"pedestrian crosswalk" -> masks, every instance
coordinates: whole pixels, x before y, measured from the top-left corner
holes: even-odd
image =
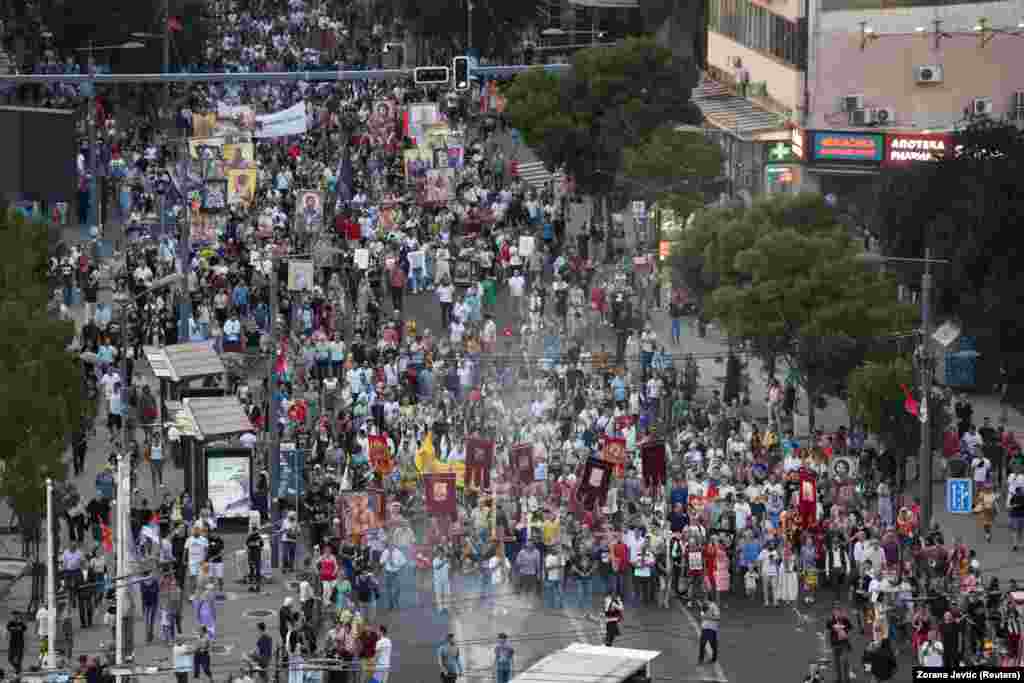
[[[551,174],[540,160],[535,162],[530,162],[520,163],[518,167],[518,176],[525,182],[537,188],[541,188],[551,181],[561,182],[565,174],[561,171]]]

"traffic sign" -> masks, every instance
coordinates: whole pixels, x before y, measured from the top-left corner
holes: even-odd
[[[425,85],[448,84],[450,81],[450,71],[448,67],[417,67],[414,71],[414,80],[417,85]]]
[[[947,512],[955,514],[968,514],[973,512],[973,483],[971,479],[965,478],[951,478],[946,480],[946,506]]]

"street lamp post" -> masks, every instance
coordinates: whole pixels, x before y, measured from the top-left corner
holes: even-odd
[[[871,263],[903,263],[924,264],[921,286],[921,304],[922,342],[915,355],[921,376],[922,392],[920,407],[921,436],[920,461],[920,483],[921,513],[918,527],[922,533],[927,533],[931,526],[933,511],[933,462],[931,424],[931,412],[928,406],[931,396],[934,368],[934,360],[928,346],[932,333],[931,291],[933,287],[932,264],[950,264],[949,260],[931,258],[931,249],[926,247],[924,258],[895,257],[871,253],[860,254],[859,260]]]
[[[128,548],[127,537],[130,532],[131,464],[127,448],[127,421],[122,413],[120,439],[121,443],[120,452],[117,459],[117,484],[116,493],[115,532],[117,536],[116,555],[116,578],[117,582],[116,597],[115,649],[115,661],[119,666],[124,664],[124,629],[125,609],[127,597],[127,552]],[[180,275],[174,274],[155,281],[151,286],[134,296],[127,295],[120,300],[121,305],[119,313],[121,340],[121,352],[120,359],[122,391],[121,405],[123,414],[126,403],[124,394],[127,380],[127,321],[126,310],[128,305],[162,289],[172,286],[181,280]],[[118,679],[124,680],[119,674]]]

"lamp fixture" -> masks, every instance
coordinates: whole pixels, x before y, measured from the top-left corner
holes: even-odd
[[[973,28],[974,32],[979,35],[979,47],[984,47],[997,35],[1001,34],[1013,36],[1020,36],[1024,35],[1024,31],[1018,30],[1010,30],[1006,28],[998,28],[992,27],[988,19],[981,17]],[[1017,23],[1017,29],[1024,29],[1024,21]]]
[[[935,19],[931,22],[932,26],[931,31],[926,26],[919,26],[915,29],[918,34],[925,35],[930,32],[934,35],[934,49],[937,50],[941,48],[941,40],[944,38],[951,38],[953,35],[942,30],[943,21],[940,19]]]
[[[874,28],[865,21],[860,22],[861,32],[861,39],[860,48],[863,52],[870,41],[877,40],[879,36],[875,32]]]

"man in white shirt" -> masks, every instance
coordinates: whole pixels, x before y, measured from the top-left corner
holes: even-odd
[[[446,327],[450,323],[452,316],[453,301],[455,290],[447,278],[443,278],[440,285],[436,289],[437,295],[441,310],[442,325]]]
[[[201,525],[197,524],[192,527],[192,534],[186,543],[186,549],[189,567],[190,585],[190,592],[193,598],[194,598],[200,588],[197,584],[201,564],[206,561],[209,543],[204,531]]]
[[[527,298],[525,294],[526,281],[522,274],[517,271],[508,281],[510,294],[515,303],[515,309],[522,320],[527,317]]]
[[[379,559],[384,571],[384,587],[389,609],[399,609],[401,582],[401,574],[407,563],[405,555],[389,540]]]
[[[992,468],[991,461],[982,453],[974,457],[971,463],[971,468],[976,490],[987,483]]]
[[[375,671],[373,678],[379,683],[388,683],[391,665],[393,645],[392,641],[388,636],[388,628],[382,624],[379,628],[379,638],[376,643],[376,654]]]

